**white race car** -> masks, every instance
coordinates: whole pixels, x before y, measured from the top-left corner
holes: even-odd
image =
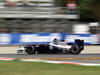
[[[23,52],[29,54],[42,53],[55,54],[55,53],[59,54],[57,53],[70,54],[79,54],[83,49],[84,51],[84,40],[76,39],[74,44],[72,45],[69,44],[65,42],[58,40],[56,43],[52,42],[48,44],[41,44],[35,45],[37,44],[33,45],[35,44],[23,46],[18,49],[17,52],[18,53],[22,53]]]

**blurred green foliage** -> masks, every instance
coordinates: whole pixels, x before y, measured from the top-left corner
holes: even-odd
[[[80,0],[79,4],[80,8],[80,21],[87,21],[88,22],[93,21],[91,22],[96,21],[100,21],[100,0]]]

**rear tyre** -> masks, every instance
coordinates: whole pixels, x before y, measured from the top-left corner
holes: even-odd
[[[80,54],[81,51],[77,45],[73,45],[71,48],[71,53],[74,54]]]
[[[31,45],[33,46],[26,46],[25,48],[25,52],[30,55],[31,54],[35,54],[36,52],[35,46]]]

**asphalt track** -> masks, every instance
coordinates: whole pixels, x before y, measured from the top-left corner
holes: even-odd
[[[81,59],[79,60],[83,59],[82,60],[94,59],[92,60],[99,59],[100,59],[100,54],[81,54],[77,55],[69,54],[37,54],[33,55],[35,54],[30,55],[26,54],[0,54],[0,57],[8,57],[21,58],[29,58],[38,59],[36,58],[41,59],[45,59],[52,60],[50,59],[57,60],[55,59],[60,60],[68,60]]]
[[[93,46],[85,47],[85,49],[82,53],[78,55],[66,54],[37,54],[33,55],[21,54],[16,54],[16,51],[15,50],[19,47],[14,47],[16,46],[12,47],[6,46],[8,47],[0,47],[0,53],[1,51],[0,55],[1,59],[3,57],[15,58],[20,59],[24,59],[22,58],[27,59],[32,59],[47,60],[51,60],[62,61],[75,62],[90,63],[100,63],[100,47],[98,46]]]

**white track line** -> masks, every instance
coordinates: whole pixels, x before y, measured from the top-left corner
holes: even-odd
[[[19,61],[34,62],[42,62],[47,63],[60,64],[71,64],[76,65],[89,66],[100,66],[99,62],[98,64],[94,63],[87,63],[75,62],[71,62],[59,61],[53,61],[45,60],[41,60],[29,59],[16,59]],[[15,59],[17,58],[12,58],[4,57],[0,57],[0,60],[6,61],[17,60]]]
[[[100,66],[100,64],[90,63],[86,63],[74,62],[69,62],[59,61],[55,61],[43,60],[37,60],[27,59],[23,59],[20,61],[28,61],[41,62],[48,63],[61,64],[71,64],[76,65],[89,66]]]

